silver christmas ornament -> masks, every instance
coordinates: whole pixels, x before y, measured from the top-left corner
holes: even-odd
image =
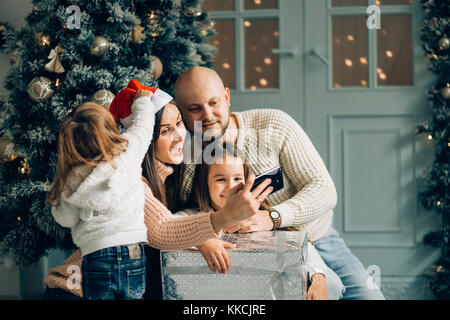
[[[447,84],[447,87],[446,87],[441,90],[441,94],[443,98],[447,100],[450,99],[450,84]]]
[[[28,86],[28,90],[27,91],[29,96],[33,101],[37,102],[41,101],[46,100],[52,97],[54,93],[52,82],[51,80],[45,77],[41,76],[33,79]]]
[[[163,65],[161,61],[158,57],[154,56],[152,56],[150,57],[151,61],[151,66],[150,73],[152,77],[156,80],[159,79],[162,74],[163,70]]]
[[[109,110],[111,102],[112,102],[115,96],[112,92],[104,89],[98,91],[91,97],[91,101],[103,107],[108,110]]]
[[[109,41],[104,37],[100,36],[96,36],[93,41],[90,47],[90,54],[98,57],[104,55],[107,50],[109,46]]]
[[[450,39],[446,36],[441,39],[440,39],[439,43],[439,47],[441,51],[447,50],[450,46]]]

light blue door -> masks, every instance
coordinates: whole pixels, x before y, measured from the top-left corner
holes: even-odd
[[[422,278],[439,253],[421,244],[424,234],[436,227],[436,221],[432,214],[424,212],[417,200],[421,171],[433,155],[432,142],[415,135],[415,126],[424,117],[428,106],[425,93],[430,86],[431,76],[427,71],[421,47],[419,31],[422,17],[419,1],[401,0],[304,0],[262,1],[248,0],[223,1],[205,0],[210,13],[217,21],[218,37],[212,41],[220,48],[216,68],[232,85],[232,108],[236,111],[254,108],[279,108],[289,113],[303,126],[327,165],[338,191],[338,203],[335,209],[334,226],[341,234],[351,249],[375,277],[380,270],[382,288],[388,299],[428,298]],[[277,19],[278,49],[271,52],[262,39],[274,26],[267,22],[259,24],[256,31],[251,32],[256,19]],[[376,4],[381,11],[381,29],[368,29],[367,7]],[[270,89],[255,80],[252,89],[248,79],[260,75],[261,79],[270,78],[275,73],[277,78]],[[277,62],[278,67],[261,73],[259,67],[266,56]],[[257,50],[250,50],[257,43]]]

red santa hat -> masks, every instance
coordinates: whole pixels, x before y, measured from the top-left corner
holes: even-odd
[[[173,99],[170,95],[163,91],[159,89],[145,86],[138,82],[137,80],[133,79],[129,83],[126,89],[119,92],[115,97],[110,105],[110,111],[114,117],[118,126],[121,122],[126,128],[130,126],[131,122],[130,117],[129,117],[132,113],[131,107],[133,103],[135,95],[138,90],[145,90],[152,91],[153,95],[151,99],[153,104],[155,108],[155,113],[157,112],[166,105]]]

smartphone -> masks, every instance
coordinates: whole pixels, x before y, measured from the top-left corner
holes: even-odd
[[[268,178],[270,178],[272,181],[270,185],[268,187],[272,186],[274,188],[272,192],[272,194],[280,190],[284,187],[284,185],[281,166],[277,166],[277,167],[271,169],[257,176],[251,189],[252,192],[259,184],[260,184]]]

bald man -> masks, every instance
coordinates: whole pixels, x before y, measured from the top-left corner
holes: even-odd
[[[337,273],[346,288],[343,299],[385,299],[379,288],[374,288],[367,272],[357,257],[353,255],[341,237],[332,226],[333,210],[337,202],[337,195],[335,187],[327,168],[305,132],[294,119],[282,111],[273,109],[260,109],[231,113],[230,90],[225,87],[219,75],[213,70],[202,67],[194,67],[181,74],[175,85],[175,98],[181,109],[185,124],[194,138],[200,136],[205,150],[211,141],[226,141],[236,146],[245,156],[255,174],[264,172],[281,164],[285,188],[267,197],[272,206],[269,210],[262,210],[252,217],[227,228],[224,232],[248,232],[270,230],[279,228],[292,227],[306,232],[328,266]],[[186,201],[191,191],[196,166],[187,164],[182,187],[181,199]]]

